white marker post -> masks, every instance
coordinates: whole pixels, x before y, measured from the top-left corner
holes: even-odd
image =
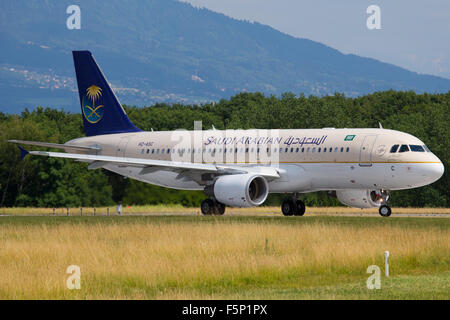
[[[389,277],[389,251],[385,251],[384,256],[385,254],[385,276],[388,277]]]

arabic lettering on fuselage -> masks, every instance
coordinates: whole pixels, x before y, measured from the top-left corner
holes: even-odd
[[[324,143],[328,135],[324,135],[320,137],[298,137],[290,136],[286,138],[284,137],[253,137],[249,136],[235,137],[217,137],[211,136],[206,139],[205,146],[212,145],[252,145],[279,144],[284,144],[288,146],[295,145],[301,146],[306,145],[320,145]]]

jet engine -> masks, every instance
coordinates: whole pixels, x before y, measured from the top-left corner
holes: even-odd
[[[377,190],[337,190],[336,195],[339,201],[343,204],[353,207],[362,208],[366,208],[379,207],[384,204],[385,206],[389,198],[389,190],[379,189]]]
[[[268,183],[264,177],[252,174],[237,174],[235,175],[228,175],[220,176],[212,185],[205,187],[205,194],[216,197],[216,200],[225,205],[236,207],[251,207],[261,205],[267,198],[269,191]]]

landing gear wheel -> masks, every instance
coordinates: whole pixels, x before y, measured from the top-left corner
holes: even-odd
[[[203,215],[210,215],[214,213],[215,212],[215,208],[214,201],[210,199],[205,199],[207,200],[202,201],[201,206],[201,211]]]
[[[391,214],[391,209],[390,207],[386,205],[383,205],[379,207],[379,214],[383,217],[389,217]]]
[[[219,215],[223,215],[225,212],[225,210],[226,206],[224,204],[217,202],[216,203],[215,209],[215,213]]]
[[[283,201],[281,206],[282,212],[284,216],[291,216],[294,214],[296,207],[296,206],[293,200],[289,199],[287,199]]]
[[[306,208],[304,202],[300,200],[297,200],[295,204],[295,208],[294,213],[295,216],[303,216],[305,212]]]

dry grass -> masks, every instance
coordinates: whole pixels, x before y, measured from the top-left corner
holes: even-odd
[[[149,205],[147,206],[123,206],[123,215],[153,214],[174,214],[201,215],[200,208],[187,208],[180,205]],[[366,209],[362,209],[346,207],[307,207],[307,214],[319,215],[368,214],[378,214],[378,208]],[[0,214],[7,215],[53,215],[53,208],[19,208],[0,208]],[[227,207],[226,214],[250,215],[267,213],[280,214],[281,211],[279,207],[273,207],[262,206],[250,208],[231,208]],[[393,214],[450,214],[450,208],[393,208]],[[117,215],[115,207],[105,207],[96,208],[96,215],[107,215],[107,208],[109,208],[109,215]],[[82,210],[82,215],[94,215],[94,208],[88,208],[84,207]],[[55,215],[67,215],[67,208],[55,208]],[[80,215],[80,208],[69,208],[69,215]]]
[[[365,290],[366,268],[373,263],[383,267],[383,252],[388,249],[391,253],[391,275],[413,275],[434,274],[448,270],[450,253],[449,228],[410,228],[405,225],[378,225],[367,227],[349,224],[335,225],[319,221],[293,224],[266,222],[214,219],[198,224],[194,220],[168,223],[150,219],[121,223],[120,219],[106,222],[84,223],[82,219],[75,223],[5,223],[0,226],[0,297],[10,299],[129,299],[230,298],[277,298],[282,293],[294,289],[292,297],[297,297],[295,290],[352,283],[356,283],[359,290]],[[68,290],[65,286],[67,267],[72,264],[79,265],[82,273],[81,290]],[[448,275],[444,283],[447,287],[447,299],[450,287]],[[303,298],[314,298],[317,292],[312,291]]]

